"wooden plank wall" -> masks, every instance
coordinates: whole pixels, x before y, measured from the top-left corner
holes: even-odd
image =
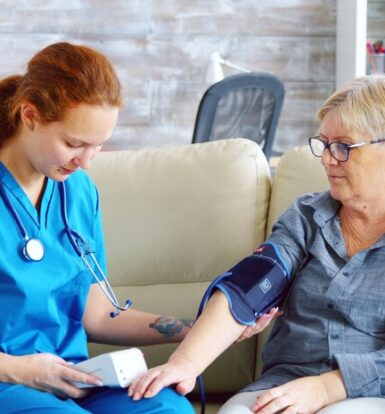
[[[107,148],[139,148],[147,146],[186,144],[190,142],[197,108],[201,97],[207,87],[204,83],[205,68],[211,52],[218,51],[228,59],[242,66],[275,74],[284,81],[287,93],[274,148],[278,152],[306,142],[307,137],[318,132],[314,113],[323,100],[333,91],[335,83],[335,46],[336,0],[65,0],[0,0],[0,53],[2,57],[0,65],[0,76],[25,70],[23,64],[40,48],[57,41],[68,41],[87,44],[107,54],[114,64],[125,88],[126,104],[120,115],[118,126]]]
[[[374,41],[380,39],[381,39],[385,42],[385,0],[368,0],[367,26],[368,38]]]

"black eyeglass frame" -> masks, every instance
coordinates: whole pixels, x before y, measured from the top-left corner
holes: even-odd
[[[367,142],[362,142],[354,144],[347,144],[335,141],[329,143],[325,141],[319,136],[315,136],[308,139],[309,146],[312,153],[315,157],[321,158],[325,150],[328,149],[332,157],[336,160],[340,162],[344,162],[348,161],[350,155],[350,151],[353,149],[358,148],[362,146],[385,142],[385,138],[381,138]],[[346,159],[338,159],[333,153],[330,147],[334,144],[344,148],[344,151],[346,151]],[[321,156],[314,153],[311,142],[315,140],[320,141],[324,146]]]

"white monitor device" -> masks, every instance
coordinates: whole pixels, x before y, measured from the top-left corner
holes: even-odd
[[[137,348],[132,348],[124,350],[103,354],[89,359],[74,365],[74,368],[85,373],[91,374],[99,378],[105,386],[127,388],[138,375],[147,371],[147,366],[141,350]],[[73,383],[80,388],[95,387],[93,385],[77,382]]]

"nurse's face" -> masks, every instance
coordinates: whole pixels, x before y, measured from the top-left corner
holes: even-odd
[[[43,175],[58,181],[63,181],[72,173],[78,169],[88,169],[93,158],[100,150],[103,144],[110,138],[118,116],[118,107],[80,104],[66,111],[64,118],[59,122],[39,123],[35,118],[32,123],[33,128],[25,142],[26,148],[26,158],[33,170]]]

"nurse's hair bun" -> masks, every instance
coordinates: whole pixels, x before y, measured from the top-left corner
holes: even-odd
[[[20,121],[20,107],[25,102],[29,102],[35,106],[39,114],[39,121],[44,122],[60,121],[68,109],[78,104],[101,105],[114,106],[118,107],[122,106],[122,88],[116,73],[110,61],[101,53],[89,47],[65,42],[60,42],[48,46],[37,53],[29,62],[24,76],[18,75],[6,78],[0,82],[0,144],[15,133]]]
[[[10,118],[10,109],[18,88],[22,82],[23,76],[21,75],[12,75],[0,80],[0,147],[2,142],[14,132],[17,127]]]

